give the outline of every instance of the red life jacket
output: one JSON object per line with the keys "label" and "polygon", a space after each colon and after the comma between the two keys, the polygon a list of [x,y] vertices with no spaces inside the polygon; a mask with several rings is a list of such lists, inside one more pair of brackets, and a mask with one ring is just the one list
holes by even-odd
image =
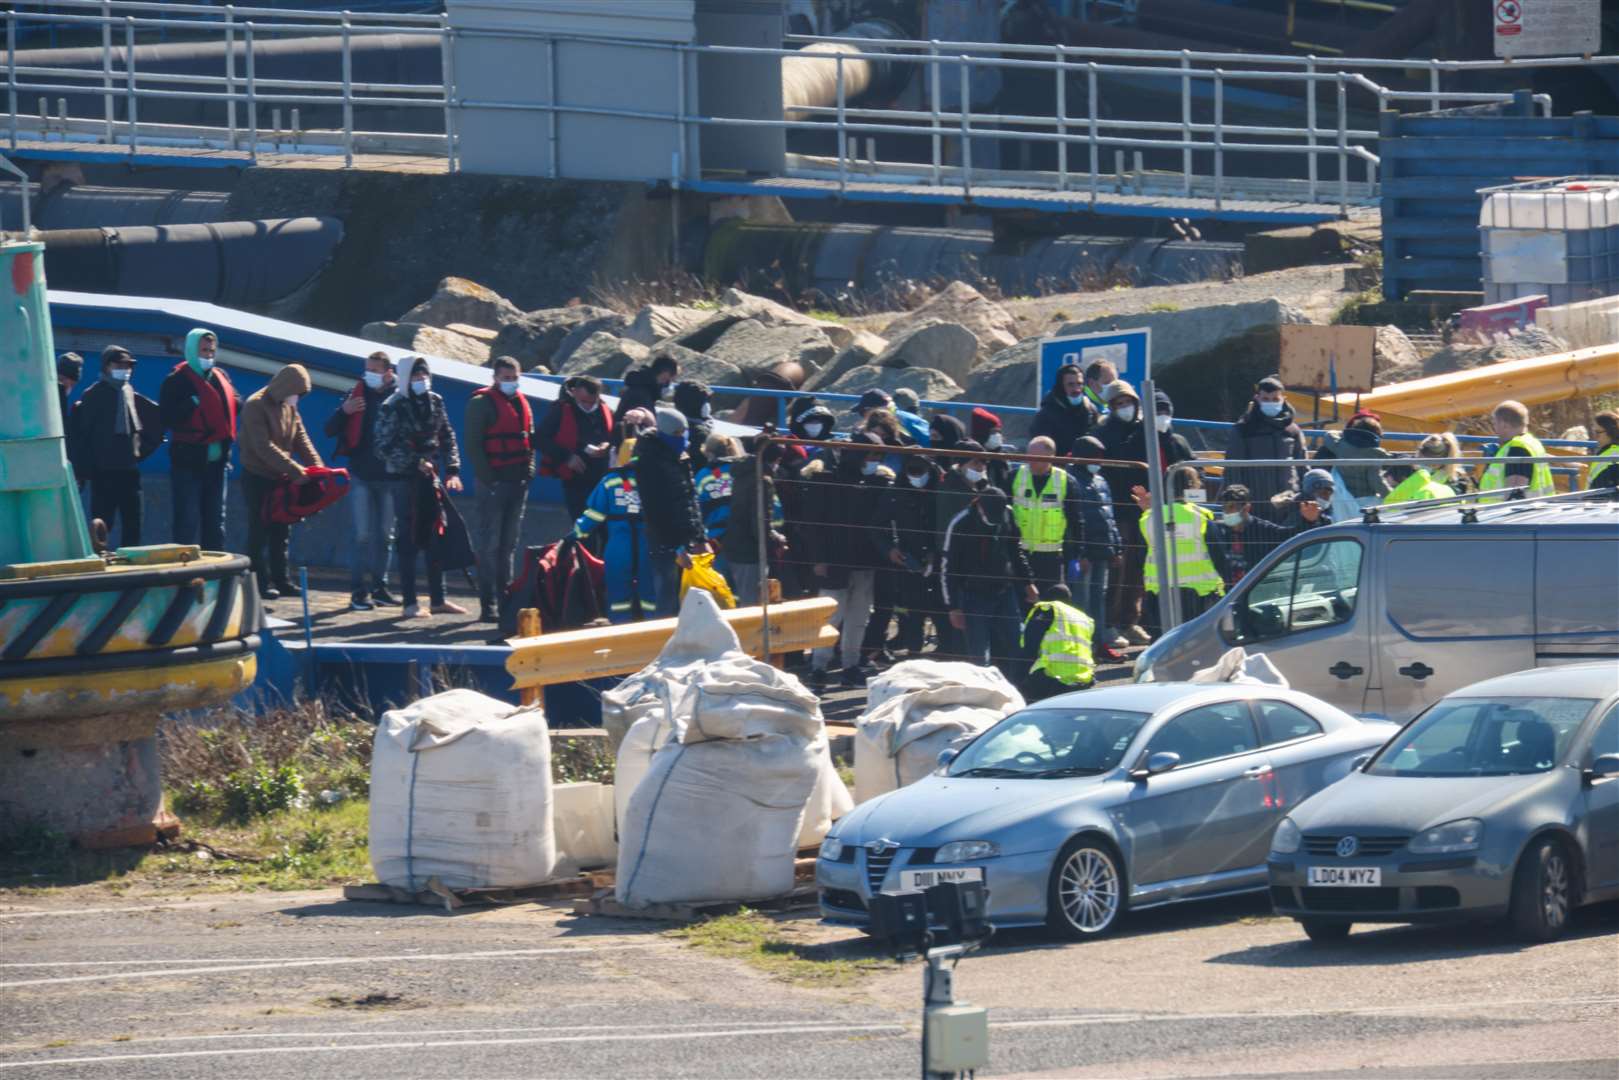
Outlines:
{"label": "red life jacket", "polygon": [[486,428],[483,438],[483,450],[490,466],[495,469],[525,465],[532,454],[533,419],[531,409],[526,397],[521,394],[510,396],[490,386],[474,391],[473,398],[483,397],[493,401],[495,421]]}
{"label": "red life jacket", "polygon": [[[347,415],[333,457],[352,456],[363,434],[364,410]],[[358,399],[363,402],[365,397],[365,384],[363,380],[357,383],[345,400]]]}
{"label": "red life jacket", "polygon": [[[561,409],[562,414],[555,442],[567,452],[577,453],[580,449],[580,434],[571,397],[565,395],[555,401],[553,407]],[[566,463],[566,457],[560,462],[552,461],[548,455],[542,458],[538,471],[541,476],[552,476],[562,480],[570,479],[576,474]],[[607,438],[611,442],[614,426],[613,414],[603,405],[597,405],[602,413]]]}
{"label": "red life jacket", "polygon": [[322,467],[309,467],[302,478],[284,480],[266,494],[262,508],[264,520],[274,524],[294,524],[309,517],[342,498],[348,492],[349,478],[347,470]]}
{"label": "red life jacket", "polygon": [[190,382],[198,403],[183,425],[174,429],[173,439],[175,443],[202,444],[234,441],[236,437],[237,395],[226,373],[217,366],[211,370],[218,380],[217,388],[212,380],[199,376],[187,362],[181,362],[170,374],[183,372]]}

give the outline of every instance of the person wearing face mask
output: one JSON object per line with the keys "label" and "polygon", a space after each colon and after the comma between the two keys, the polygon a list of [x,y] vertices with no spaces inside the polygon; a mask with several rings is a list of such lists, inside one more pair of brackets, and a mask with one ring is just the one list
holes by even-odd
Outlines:
{"label": "person wearing face mask", "polygon": [[928,421],[929,439],[929,447],[937,449],[951,449],[967,437],[967,429],[960,420],[948,414],[940,412],[933,415]]}
{"label": "person wearing face mask", "polygon": [[563,383],[562,392],[551,405],[536,430],[534,440],[540,451],[539,475],[560,479],[568,514],[576,518],[608,467],[610,447],[615,440],[615,417],[601,405],[602,385],[594,376],[572,376]]}
{"label": "person wearing face mask", "polygon": [[65,423],[69,413],[69,398],[82,377],[84,362],[83,358],[76,352],[66,352],[57,357],[56,370],[60,413]]}
{"label": "person wearing face mask", "polygon": [[1174,407],[1171,398],[1165,391],[1160,390],[1155,392],[1155,423],[1159,444],[1161,464],[1167,473],[1172,466],[1181,462],[1193,460],[1195,455],[1187,439],[1173,429]]}
{"label": "person wearing face mask", "polygon": [[606,533],[603,558],[609,617],[613,623],[636,622],[653,617],[655,575],[641,510],[641,499],[635,483],[633,460],[641,438],[654,438],[655,422],[650,411],[637,408],[626,413],[618,427],[624,435],[617,452],[617,463],[600,481],[574,525],[574,536],[583,541],[591,539],[600,529]]}
{"label": "person wearing face mask", "polygon": [[[1182,616],[1189,619],[1201,613],[1225,593],[1225,585],[1211,553],[1210,530],[1216,515],[1189,498],[1187,494],[1194,484],[1201,486],[1201,480],[1191,470],[1179,470],[1172,474],[1172,500],[1162,507],[1168,542],[1169,579],[1177,586]],[[1138,521],[1142,542],[1145,546],[1144,589],[1152,598],[1149,619],[1156,630],[1163,625],[1158,617],[1160,587],[1154,531],[1147,516],[1151,499],[1146,487],[1137,485],[1131,493],[1141,512]]]}
{"label": "person wearing face mask", "polygon": [[1134,389],[1124,382],[1113,382],[1102,392],[1110,411],[1094,433],[1104,448],[1105,458],[1112,461],[1139,463],[1134,466],[1110,465],[1103,468],[1102,475],[1112,494],[1116,521],[1124,549],[1122,562],[1110,576],[1108,625],[1129,643],[1146,644],[1152,639],[1141,623],[1145,588],[1143,574],[1146,553],[1139,527],[1140,512],[1130,491],[1146,481],[1146,431],[1140,413],[1140,400]]}
{"label": "person wearing face mask", "polygon": [[1016,466],[1011,485],[1011,510],[1032,568],[1036,586],[1041,589],[1064,582],[1066,569],[1072,562],[1077,570],[1084,539],[1084,525],[1075,487],[1069,472],[1047,460],[1056,452],[1049,437],[1039,436],[1030,441],[1027,453],[1039,457]]}
{"label": "person wearing face mask", "polygon": [[[466,614],[467,609],[445,596],[444,571],[470,565],[470,543],[458,513],[446,493],[462,491],[459,447],[442,397],[431,388],[431,366],[424,357],[406,357],[396,366],[399,378],[394,391],[381,406],[375,433],[378,452],[395,487],[395,531],[403,606],[401,618],[430,618],[432,614]],[[417,591],[417,554],[424,557],[428,571],[429,607],[419,605]]]}
{"label": "person wearing face mask", "polygon": [[218,341],[213,331],[196,327],[187,334],[183,348],[184,359],[165,378],[160,388],[159,405],[162,423],[170,432],[172,530],[174,543],[199,544],[205,550],[224,549],[226,476],[231,448],[237,437],[238,396],[227,374],[215,365]]}
{"label": "person wearing face mask", "polygon": [[[878,515],[887,534],[887,564],[880,573],[888,579],[892,608],[898,614],[899,629],[896,646],[914,657],[921,655],[928,617],[933,617],[937,626],[946,622],[937,587],[938,533],[934,527],[936,506],[944,471],[921,455],[904,455],[901,474],[885,495]],[[868,645],[874,653],[885,644],[868,631]]]}
{"label": "person wearing face mask", "polygon": [[347,497],[352,512],[351,587],[350,611],[368,611],[377,606],[398,604],[387,590],[388,565],[393,541],[395,488],[377,452],[375,430],[382,405],[392,393],[397,381],[387,353],[375,351],[366,358],[363,375],[327,421],[323,433],[337,440],[333,459],[345,458],[350,480]]}
{"label": "person wearing face mask", "polygon": [[1317,503],[1307,501],[1299,503],[1299,519],[1291,525],[1279,525],[1252,514],[1251,494],[1243,484],[1225,485],[1221,492],[1222,513],[1210,526],[1207,533],[1208,548],[1214,565],[1228,588],[1236,585],[1250,569],[1261,561],[1279,544],[1302,531],[1327,523]]}
{"label": "person wearing face mask", "polygon": [[764,484],[763,499],[770,515],[766,548],[768,562],[776,563],[787,549],[783,504],[776,491],[776,475],[785,457],[784,448],[774,442],[764,450],[763,471],[761,476],[757,440],[748,452],[738,457],[730,467],[731,509],[723,531],[723,551],[729,566],[729,576],[739,606],[750,607],[760,604],[760,588],[767,574],[759,559],[759,519],[755,509],[759,498],[758,485]]}
{"label": "person wearing face mask", "polygon": [[1076,364],[1065,364],[1057,370],[1053,388],[1041,402],[1033,424],[1032,435],[1049,437],[1059,453],[1066,456],[1076,440],[1090,433],[1099,420],[1099,411],[1086,393],[1080,369]]}
{"label": "person wearing face mask", "polygon": [[1108,409],[1104,391],[1119,379],[1117,367],[1111,360],[1099,359],[1091,362],[1084,370],[1084,393],[1099,415],[1105,415]]}
{"label": "person wearing face mask", "polygon": [[685,416],[688,424],[687,451],[694,476],[709,463],[704,447],[713,430],[712,409],[711,403],[712,393],[707,384],[696,380],[685,380],[675,383],[670,401],[673,407]]}
{"label": "person wearing face mask", "polygon": [[1619,414],[1608,409],[1593,416],[1597,446],[1596,454],[1603,459],[1589,464],[1586,486],[1587,490],[1619,488]]}
{"label": "person wearing face mask", "polygon": [[84,391],[64,420],[69,458],[79,482],[90,485],[90,518],[102,520],[110,533],[116,522],[121,527],[118,546],[130,547],[142,544],[143,503],[139,465],[162,445],[164,434],[157,403],[133,390],[130,383],[136,359],[122,346],[110,345],[102,351],[99,380]]}
{"label": "person wearing face mask", "polygon": [[1072,456],[1083,461],[1072,467],[1073,485],[1083,524],[1084,543],[1080,553],[1080,580],[1075,590],[1077,605],[1092,619],[1097,653],[1110,662],[1120,662],[1125,658],[1117,650],[1129,644],[1128,640],[1110,629],[1108,622],[1109,581],[1112,573],[1122,571],[1123,549],[1115,517],[1111,490],[1102,475],[1101,461],[1107,456],[1101,440],[1087,435],[1076,442]]}
{"label": "person wearing face mask", "polygon": [[312,380],[303,365],[290,364],[275,373],[268,385],[246,398],[240,413],[240,452],[243,471],[242,484],[248,530],[247,549],[262,597],[269,600],[297,592],[288,575],[289,525],[266,519],[265,500],[280,483],[302,479],[307,468],[323,464],[306,430],[297,407],[299,400],[312,390]]}
{"label": "person wearing face mask", "polygon": [[672,397],[674,385],[678,379],[678,363],[674,357],[667,354],[660,354],[646,366],[634,368],[626,373],[613,416],[615,430],[620,432],[621,437],[630,437],[622,432],[622,421],[630,410],[638,408],[651,412],[661,403],[667,404]]}
{"label": "person wearing face mask", "polygon": [[[805,549],[804,529],[813,528],[807,516],[809,509],[807,497],[811,492],[802,474],[811,463],[818,460],[836,461],[832,450],[818,447],[788,445],[783,447],[782,458],[777,469],[776,487],[783,509],[786,548],[795,554]],[[788,403],[788,435],[801,439],[831,440],[841,438],[833,431],[836,418],[832,411],[811,397],[799,397]],[[784,598],[798,598],[815,595],[819,586],[808,563],[797,557],[790,556],[777,568]]]}
{"label": "person wearing face mask", "polygon": [[1285,388],[1279,377],[1272,375],[1256,383],[1253,399],[1242,417],[1234,424],[1229,432],[1225,454],[1226,460],[1298,460],[1301,466],[1234,466],[1226,469],[1223,483],[1240,483],[1248,488],[1260,515],[1274,519],[1272,502],[1276,495],[1298,493],[1303,471],[1308,467],[1304,437],[1285,398]]}
{"label": "person wearing face mask", "polygon": [[534,477],[535,426],[529,401],[520,391],[520,367],[512,357],[501,356],[492,363],[493,385],[476,390],[469,399],[464,422],[467,455],[474,471],[479,528],[477,545],[480,622],[499,622],[498,604],[511,579],[513,555],[516,549],[530,484]]}
{"label": "person wearing face mask", "polygon": [[1009,679],[1017,680],[1023,666],[1020,640],[1023,612],[1018,600],[1032,606],[1040,597],[1004,491],[987,485],[979,490],[971,505],[959,512],[948,526],[943,543],[943,599],[953,626],[964,635],[967,662],[999,667]]}
{"label": "person wearing face mask", "polygon": [[653,580],[657,617],[672,617],[678,614],[681,570],[690,565],[692,555],[709,551],[697,497],[693,472],[687,453],[689,426],[686,416],[675,408],[659,407],[655,413],[655,431],[638,439],[634,470],[653,568]]}
{"label": "person wearing face mask", "polygon": [[[804,520],[798,534],[800,560],[810,567],[819,594],[835,598],[839,609],[833,620],[840,630],[839,654],[844,685],[861,686],[870,673],[862,655],[874,607],[877,569],[889,564],[887,531],[880,526],[880,505],[895,476],[882,462],[882,444],[877,435],[857,431],[836,458],[824,457],[808,463],[800,474],[803,485]],[[810,684],[824,687],[834,652],[831,646],[814,650]]]}
{"label": "person wearing face mask", "polygon": [[1377,503],[1391,491],[1391,485],[1380,466],[1373,465],[1336,465],[1337,460],[1343,458],[1368,458],[1389,459],[1392,455],[1380,446],[1383,432],[1379,416],[1367,411],[1360,411],[1347,421],[1341,434],[1328,434],[1313,456],[1318,467],[1336,471],[1349,495],[1362,507]]}

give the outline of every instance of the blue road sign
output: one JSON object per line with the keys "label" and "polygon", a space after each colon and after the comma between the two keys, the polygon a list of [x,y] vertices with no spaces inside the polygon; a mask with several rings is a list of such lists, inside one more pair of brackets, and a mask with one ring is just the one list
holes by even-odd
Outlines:
{"label": "blue road sign", "polygon": [[1035,404],[1053,387],[1057,369],[1066,364],[1077,364],[1082,370],[1096,360],[1109,360],[1115,365],[1120,379],[1131,385],[1139,394],[1142,381],[1150,375],[1150,329],[1138,328],[1084,335],[1051,338],[1042,342],[1040,347],[1039,382]]}

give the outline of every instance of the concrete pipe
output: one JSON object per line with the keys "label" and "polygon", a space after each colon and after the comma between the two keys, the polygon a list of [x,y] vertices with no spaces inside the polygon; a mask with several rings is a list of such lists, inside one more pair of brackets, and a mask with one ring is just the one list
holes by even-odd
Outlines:
{"label": "concrete pipe", "polygon": [[[813,43],[800,50],[798,56],[783,58],[781,68],[784,117],[790,120],[808,119],[807,107],[834,107],[837,103],[838,65],[835,56],[849,57],[878,48],[834,40]],[[845,59],[842,64],[845,103],[850,105],[873,90],[892,95],[902,87],[909,73],[905,65],[870,59]],[[851,25],[836,36],[854,39],[871,38],[894,40],[901,36],[899,29],[886,21],[872,20]]]}
{"label": "concrete pipe", "polygon": [[[221,191],[197,191],[109,187],[88,185],[62,186],[42,196],[36,183],[31,186],[33,225],[40,230],[65,230],[86,228],[199,224],[222,221],[227,218],[230,193]],[[0,221],[15,223],[21,220],[21,192],[18,183],[0,184]]]}

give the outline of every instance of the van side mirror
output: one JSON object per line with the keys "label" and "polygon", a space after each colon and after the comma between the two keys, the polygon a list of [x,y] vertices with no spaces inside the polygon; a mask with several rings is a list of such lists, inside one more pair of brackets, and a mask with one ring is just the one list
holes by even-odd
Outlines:
{"label": "van side mirror", "polygon": [[1133,780],[1144,780],[1151,776],[1170,771],[1177,767],[1181,760],[1179,753],[1164,751],[1160,751],[1151,754],[1147,759],[1144,767],[1132,771],[1130,775]]}
{"label": "van side mirror", "polygon": [[1619,775],[1619,754],[1604,754],[1596,757],[1585,774],[1588,780],[1603,779]]}
{"label": "van side mirror", "polygon": [[1218,619],[1218,627],[1222,636],[1230,640],[1235,640],[1236,634],[1235,613],[1234,615],[1235,601],[1224,607]]}
{"label": "van side mirror", "polygon": [[938,752],[936,760],[938,767],[944,768],[953,762],[958,755],[959,750],[953,747],[947,747]]}

